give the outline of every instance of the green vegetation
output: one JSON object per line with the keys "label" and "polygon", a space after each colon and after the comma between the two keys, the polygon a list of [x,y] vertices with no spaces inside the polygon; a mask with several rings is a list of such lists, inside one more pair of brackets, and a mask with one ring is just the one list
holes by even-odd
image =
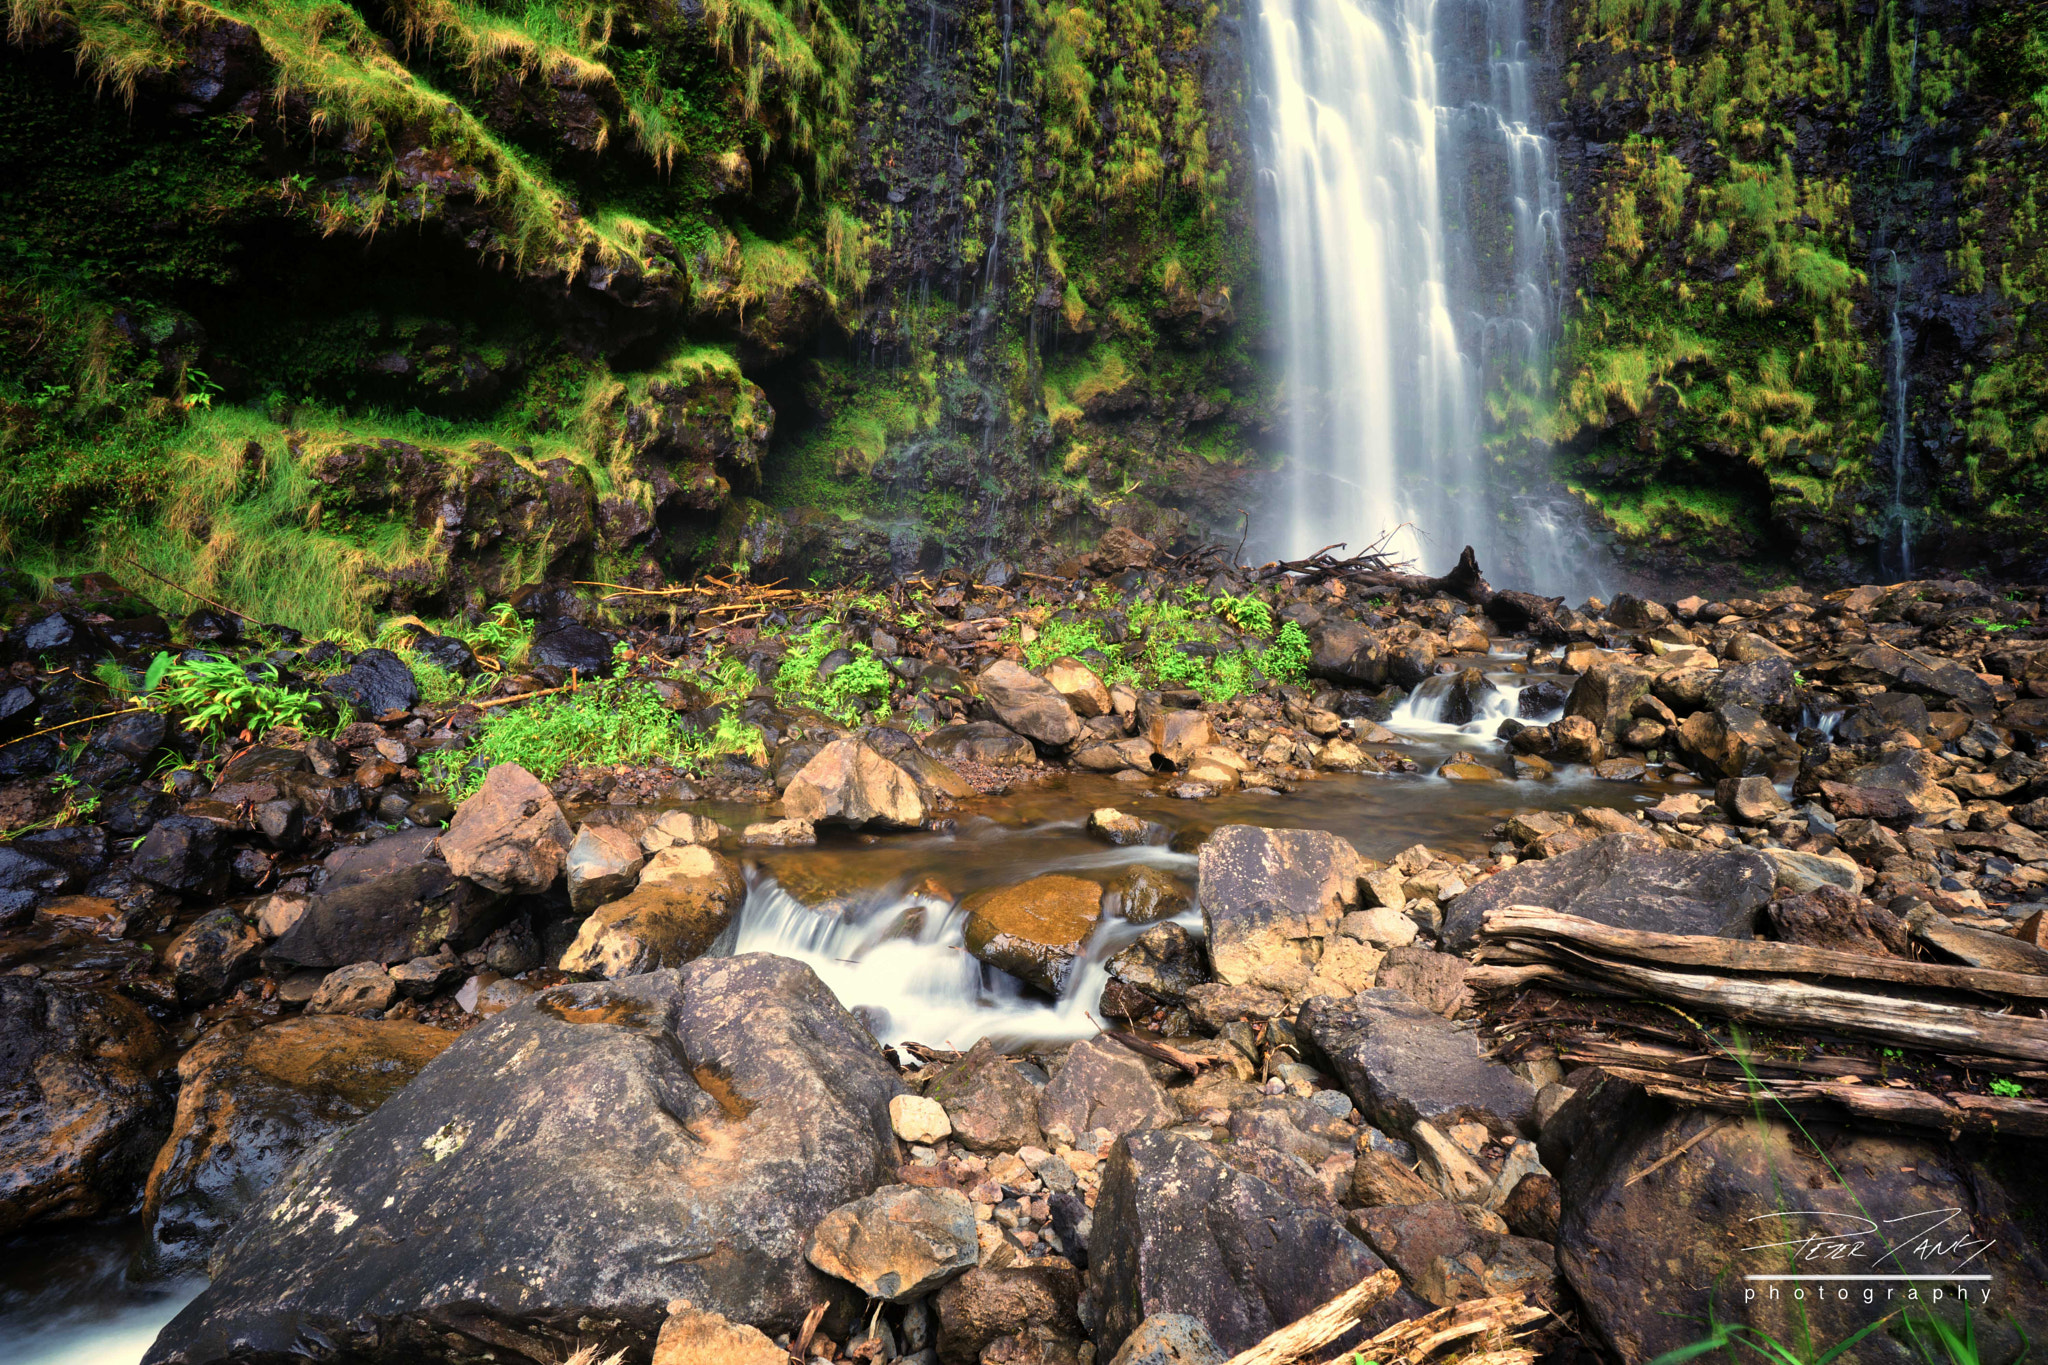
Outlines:
{"label": "green vegetation", "polygon": [[2018,1082],[2008,1077],[1998,1077],[1989,1081],[1989,1088],[1994,1095],[2010,1098],[2016,1098],[2024,1095],[2024,1087]]}
{"label": "green vegetation", "polygon": [[[1058,658],[1100,655],[1095,665],[1105,682],[1193,690],[1209,701],[1224,701],[1254,691],[1263,680],[1298,684],[1305,680],[1312,651],[1306,634],[1294,621],[1281,624],[1275,633],[1270,606],[1256,598],[1207,597],[1192,587],[1177,601],[1124,603],[1111,589],[1098,589],[1096,612],[1064,620],[1053,618],[1037,628],[1037,638],[1022,647],[1028,664],[1036,669]],[[1102,613],[1117,612],[1126,616],[1133,642],[1111,643],[1104,629]],[[1249,637],[1272,635],[1271,643],[1245,642],[1220,627],[1225,621]]]}
{"label": "green vegetation", "polygon": [[[849,641],[839,623],[828,618],[785,636],[786,649],[773,686],[782,705],[808,708],[852,726],[886,705],[892,679],[886,667],[866,643]],[[852,655],[827,676],[821,676],[819,668],[829,654],[843,648]]]}
{"label": "green vegetation", "polygon": [[283,685],[275,665],[247,665],[228,658],[210,658],[178,663],[169,653],[162,653],[151,663],[140,691],[151,708],[179,716],[184,729],[204,732],[216,739],[245,732],[258,736],[277,726],[301,727],[330,708],[327,699],[310,691]]}

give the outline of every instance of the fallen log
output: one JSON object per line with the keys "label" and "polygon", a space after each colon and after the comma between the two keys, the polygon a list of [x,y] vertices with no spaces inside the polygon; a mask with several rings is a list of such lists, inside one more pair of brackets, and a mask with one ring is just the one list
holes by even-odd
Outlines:
{"label": "fallen log", "polygon": [[[1534,906],[1514,905],[1487,915],[1481,932],[1488,941],[1513,938],[1569,941],[1603,953],[1670,966],[1695,966],[1749,973],[1843,978],[2048,1001],[2048,976],[1975,967],[1909,961],[1785,943],[1623,929]],[[1500,960],[1490,942],[1479,950],[1481,962]]]}
{"label": "fallen log", "polygon": [[1230,1358],[1224,1365],[1291,1365],[1328,1345],[1353,1329],[1366,1313],[1400,1289],[1400,1278],[1391,1270],[1383,1269],[1304,1317],[1272,1333],[1258,1343]]}
{"label": "fallen log", "polygon": [[1481,1354],[1460,1356],[1460,1365],[1526,1365],[1535,1360],[1534,1351],[1512,1345],[1512,1332],[1548,1316],[1547,1310],[1524,1303],[1518,1296],[1503,1296],[1460,1303],[1393,1326],[1328,1365],[1352,1365],[1356,1361],[1372,1361],[1382,1365],[1416,1365],[1443,1348],[1477,1349]]}
{"label": "fallen log", "polygon": [[1526,944],[1528,955],[1546,959],[1512,966],[1477,966],[1467,972],[1466,984],[1476,990],[1493,990],[1541,982],[1608,995],[1640,996],[1712,1010],[1774,1026],[1849,1034],[1915,1048],[1966,1051],[2030,1061],[2048,1061],[2048,1020],[1993,1014],[1960,1006],[1841,990],[1801,981],[1722,977],[1657,969],[1642,964],[1601,959],[1559,942]]}
{"label": "fallen log", "polygon": [[1727,1113],[1790,1112],[1798,1118],[1840,1120],[1851,1118],[1957,1133],[1971,1132],[2048,1137],[2048,1103],[2017,1098],[1961,1094],[1945,1097],[1917,1089],[1859,1085],[1837,1082],[1755,1080],[1739,1082],[1695,1080],[1658,1070],[1605,1064],[1601,1069],[1616,1078],[1638,1084],[1649,1093],[1687,1106]]}

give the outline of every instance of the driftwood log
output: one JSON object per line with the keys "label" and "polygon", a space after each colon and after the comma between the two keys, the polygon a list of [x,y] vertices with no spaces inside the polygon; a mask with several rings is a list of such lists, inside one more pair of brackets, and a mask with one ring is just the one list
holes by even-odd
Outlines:
{"label": "driftwood log", "polygon": [[1535,1351],[1513,1345],[1512,1332],[1548,1316],[1547,1310],[1525,1304],[1517,1295],[1466,1301],[1396,1325],[1329,1364],[1349,1365],[1356,1360],[1374,1361],[1381,1365],[1418,1365],[1443,1348],[1477,1352],[1458,1356],[1459,1365],[1528,1365],[1535,1360]]}
{"label": "driftwood log", "polygon": [[1288,1365],[1312,1355],[1353,1329],[1366,1313],[1400,1289],[1400,1278],[1391,1270],[1383,1269],[1309,1314],[1267,1336],[1257,1344],[1230,1358],[1225,1365]]}

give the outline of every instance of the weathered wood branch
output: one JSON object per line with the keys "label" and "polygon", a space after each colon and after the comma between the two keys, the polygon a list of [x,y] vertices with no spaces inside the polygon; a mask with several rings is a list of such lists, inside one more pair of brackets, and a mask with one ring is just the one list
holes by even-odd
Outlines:
{"label": "weathered wood branch", "polygon": [[1601,1069],[1614,1077],[1640,1085],[1649,1093],[1692,1107],[1737,1114],[1752,1113],[1761,1106],[1766,1113],[1788,1110],[1800,1118],[1859,1119],[1953,1132],[1979,1132],[2031,1136],[2048,1136],[2048,1103],[2017,1098],[1960,1094],[1944,1097],[1916,1089],[1814,1081],[1744,1082],[1697,1080],[1658,1070],[1605,1064]]}
{"label": "weathered wood branch", "polygon": [[1382,1365],[1417,1365],[1442,1348],[1481,1349],[1485,1354],[1463,1357],[1460,1365],[1475,1365],[1482,1360],[1492,1365],[1527,1365],[1535,1359],[1535,1352],[1511,1345],[1510,1333],[1549,1315],[1544,1309],[1527,1305],[1517,1296],[1502,1296],[1460,1303],[1399,1324],[1386,1330],[1329,1365],[1348,1365],[1356,1359],[1375,1361]]}
{"label": "weathered wood branch", "polygon": [[1318,1351],[1354,1328],[1366,1313],[1400,1289],[1399,1277],[1391,1270],[1383,1269],[1304,1317],[1270,1335],[1252,1347],[1230,1358],[1225,1365],[1290,1365]]}
{"label": "weathered wood branch", "polygon": [[[1667,966],[1695,966],[1747,973],[1809,976],[1902,984],[2017,998],[2048,1000],[2048,976],[1871,956],[1786,943],[1658,933],[1618,928],[1539,907],[1514,905],[1487,915],[1482,931],[1488,940],[1536,939],[1568,941],[1609,955],[1641,960]],[[1480,961],[1500,961],[1496,948],[1488,945],[1480,950]]]}

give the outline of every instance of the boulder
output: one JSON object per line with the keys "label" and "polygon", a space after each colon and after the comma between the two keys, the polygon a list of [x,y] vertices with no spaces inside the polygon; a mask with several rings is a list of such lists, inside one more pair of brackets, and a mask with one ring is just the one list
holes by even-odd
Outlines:
{"label": "boulder", "polygon": [[502,763],[491,768],[479,790],[462,803],[439,842],[440,852],[453,873],[499,893],[534,893],[545,891],[563,871],[571,841],[571,830],[549,788],[516,764]]}
{"label": "boulder", "polygon": [[941,1141],[950,1136],[952,1129],[944,1108],[936,1101],[922,1096],[906,1094],[897,1096],[890,1103],[890,1115],[893,1130],[901,1140],[916,1144],[929,1144]]}
{"label": "boulder", "polygon": [[367,962],[338,969],[325,977],[305,1007],[306,1015],[364,1015],[379,1014],[393,1004],[399,993],[399,983],[382,964]]}
{"label": "boulder", "polygon": [[1110,958],[1107,967],[1110,977],[1135,988],[1154,999],[1172,1004],[1208,980],[1200,947],[1184,927],[1171,922],[1154,925]]}
{"label": "boulder", "polygon": [[1091,836],[1112,845],[1121,846],[1166,845],[1170,839],[1170,831],[1159,823],[1128,814],[1111,807],[1101,807],[1091,812],[1086,827]]}
{"label": "boulder", "polygon": [[1916,824],[1937,823],[1962,810],[1960,798],[1941,782],[1944,775],[1939,759],[1922,749],[1904,749],[1887,752],[1879,762],[1856,768],[1849,775],[1845,788],[1885,799],[1868,808],[1858,808],[1841,799],[1837,790],[1827,790],[1836,814],[1841,817],[1866,816],[1879,819],[1909,819]]}
{"label": "boulder", "polygon": [[969,1365],[992,1359],[984,1353],[999,1340],[1037,1330],[1073,1342],[1084,1335],[1075,1307],[1080,1293],[1080,1279],[1072,1269],[1063,1267],[994,1269],[977,1266],[942,1289],[934,1301],[939,1320],[938,1359],[948,1365]]}
{"label": "boulder", "polygon": [[415,677],[402,657],[388,649],[372,648],[358,653],[348,670],[327,680],[324,686],[329,692],[347,702],[363,718],[374,719],[396,711],[408,711],[418,703],[420,696]]}
{"label": "boulder", "polygon": [[502,922],[509,908],[498,895],[454,874],[446,863],[431,857],[435,832],[421,828],[334,852],[325,860],[318,892],[302,912],[286,920],[280,937],[267,949],[267,956],[282,963],[328,970],[361,962],[396,963],[433,955],[443,943],[460,952],[476,945]]}
{"label": "boulder", "polygon": [[[1570,1099],[1553,1124],[1575,1130],[1568,1161],[1560,1171],[1562,1217],[1557,1237],[1557,1258],[1592,1327],[1619,1359],[1646,1360],[1697,1341],[1709,1309],[1788,1341],[1841,1342],[1877,1316],[1858,1294],[1744,1294],[1743,1275],[1786,1273],[1789,1244],[1803,1244],[1802,1262],[1841,1271],[1925,1274],[1936,1285],[1960,1269],[1993,1275],[1998,1309],[1975,1317],[1984,1360],[2010,1360],[2018,1343],[2004,1317],[2011,1312],[2033,1341],[2048,1333],[2048,1290],[2031,1236],[2013,1223],[2017,1192],[2037,1184],[2025,1146],[1890,1135],[1853,1128],[1831,1129],[1823,1155],[1787,1120],[1768,1114],[1734,1123],[1704,1110],[1675,1111],[1611,1079]],[[1862,1339],[1850,1356],[1861,1365],[1908,1365],[1921,1357],[1882,1331]],[[1962,1316],[1950,1293],[1934,1310],[1959,1327]]]}
{"label": "boulder", "polygon": [[1766,847],[1759,850],[1775,864],[1777,886],[1796,895],[1810,892],[1822,886],[1833,886],[1854,895],[1863,890],[1863,871],[1853,859],[1840,855],[1829,855],[1776,847]]}
{"label": "boulder", "polygon": [[1320,997],[1302,1008],[1299,1026],[1329,1060],[1362,1113],[1379,1128],[1402,1133],[1422,1119],[1441,1129],[1458,1122],[1478,1122],[1498,1137],[1529,1127],[1536,1091],[1505,1066],[1481,1057],[1475,1032],[1459,1028],[1400,991],[1374,987],[1346,999]]}
{"label": "boulder", "polygon": [[1139,862],[1119,871],[1104,885],[1102,905],[1105,915],[1137,924],[1146,924],[1176,917],[1192,908],[1195,899],[1193,891],[1184,881],[1163,869]]}
{"label": "boulder", "polygon": [[1551,1287],[1557,1275],[1552,1247],[1521,1237],[1475,1228],[1458,1206],[1442,1199],[1420,1204],[1384,1206],[1360,1212],[1355,1223],[1367,1242],[1396,1270],[1420,1298],[1438,1308],[1471,1299],[1501,1295],[1531,1295],[1555,1302]]}
{"label": "boulder", "polygon": [[843,739],[829,743],[803,767],[783,793],[783,807],[788,816],[816,823],[834,822],[856,826],[873,825],[895,828],[915,828],[923,825],[927,809],[917,781],[904,769],[859,740]]}
{"label": "boulder", "polygon": [[1779,941],[1875,956],[1910,956],[1908,925],[1892,912],[1833,885],[1819,885],[1807,893],[1775,899],[1769,907],[1769,916]]}
{"label": "boulder", "polygon": [[834,1305],[847,1326],[858,1297],[804,1259],[805,1234],[832,1210],[890,1180],[897,1160],[887,1103],[902,1087],[870,1036],[805,965],[753,953],[618,981],[565,986],[527,997],[465,1034],[410,1084],[341,1138],[320,1146],[262,1196],[215,1257],[213,1283],[164,1330],[146,1358],[153,1365],[194,1365],[288,1355],[313,1332],[337,1354],[369,1364],[471,1359],[514,1340],[527,1357],[563,1359],[578,1347],[644,1350],[674,1299],[771,1332],[795,1330],[815,1302]]}
{"label": "boulder", "polygon": [[1082,736],[1081,722],[1066,698],[1050,683],[1010,661],[999,659],[988,665],[977,678],[980,697],[1004,726],[1050,748],[1064,748]]}
{"label": "boulder", "polygon": [[556,669],[566,675],[572,673],[585,680],[610,676],[614,669],[614,641],[610,636],[571,620],[557,618],[538,625],[528,660],[536,666]]}
{"label": "boulder", "polygon": [[[1294,1203],[1266,1180],[1235,1170],[1205,1145],[1157,1132],[1137,1132],[1119,1141],[1104,1170],[1090,1238],[1089,1290],[1098,1318],[1097,1351],[1114,1353],[1150,1316],[1162,1313],[1184,1313],[1205,1323],[1217,1346],[1228,1352],[1242,1351],[1384,1268],[1382,1261],[1333,1215]],[[1414,1301],[1403,1294],[1367,1317],[1374,1331],[1413,1313]]]}
{"label": "boulder", "polygon": [[412,1080],[418,1071],[455,1040],[457,1034],[415,1023],[328,1017],[300,1017],[253,1030],[227,1025],[214,1029],[178,1061],[178,1102],[170,1133],[149,1174],[142,1211],[160,1253],[171,1264],[184,1264],[204,1256],[256,1197],[275,1182],[306,1149],[355,1124]]}
{"label": "boulder", "polygon": [[181,1001],[189,1005],[201,1005],[220,1000],[235,986],[255,972],[265,943],[260,933],[231,909],[222,908],[205,913],[164,950],[164,967],[170,971]]}
{"label": "boulder", "polygon": [[731,831],[710,817],[679,810],[663,812],[640,836],[640,846],[649,855],[673,845],[687,845],[698,844],[715,847]]}
{"label": "boulder", "polygon": [[1037,1118],[1039,1098],[1037,1089],[986,1038],[972,1047],[959,1061],[943,1069],[926,1084],[927,1096],[942,1104],[956,1141],[973,1151],[1007,1151],[1044,1142]]}
{"label": "boulder", "polygon": [[138,1004],[110,991],[9,975],[0,977],[0,1167],[0,1239],[38,1222],[91,1218],[127,1210],[164,1132],[169,1113],[157,1076],[171,1054],[171,1041]]}
{"label": "boulder", "polygon": [[967,914],[964,935],[966,948],[974,957],[1057,996],[1061,994],[1080,960],[1101,911],[1102,890],[1099,884],[1070,876],[1054,875],[977,893],[962,902]]}
{"label": "boulder", "polygon": [[1215,974],[1225,984],[1282,989],[1309,974],[1321,952],[1321,941],[1335,932],[1344,912],[1360,904],[1359,880],[1367,868],[1350,843],[1325,831],[1269,829],[1238,825],[1219,828],[1200,848],[1198,871],[1198,892]]}
{"label": "boulder", "polygon": [[1076,659],[1062,658],[1047,665],[1042,671],[1042,676],[1067,702],[1079,717],[1089,718],[1111,715],[1113,710],[1108,688],[1094,671]]}
{"label": "boulder", "polygon": [[663,1323],[655,1345],[652,1365],[788,1365],[790,1354],[754,1326],[729,1323],[724,1315],[701,1313],[684,1301],[669,1304],[669,1315]]}
{"label": "boulder", "polygon": [[1716,786],[1716,800],[1730,819],[1745,825],[1763,825],[1789,810],[1789,805],[1779,794],[1768,776],[1754,775],[1735,778],[1724,778]]}
{"label": "boulder", "polygon": [[1448,905],[1440,937],[1442,947],[1460,953],[1473,946],[1485,914],[1517,904],[1538,906],[1617,927],[1675,934],[1700,934],[1744,938],[1752,936],[1757,912],[1769,899],[1775,883],[1775,865],[1756,850],[1682,852],[1647,846],[1628,834],[1609,834],[1554,857],[1524,863],[1483,881]]}
{"label": "boulder", "polygon": [[1161,1313],[1147,1317],[1126,1339],[1109,1365],[1224,1365],[1225,1354],[1199,1319],[1181,1313]]}
{"label": "boulder", "polygon": [[1005,726],[987,721],[975,721],[943,727],[923,737],[921,744],[926,751],[952,763],[971,763],[989,766],[1027,766],[1039,763],[1036,750],[1028,739]]}
{"label": "boulder", "polygon": [[623,977],[684,965],[708,951],[728,927],[746,895],[745,881],[736,863],[704,845],[673,845],[656,853],[643,868],[639,885],[625,897],[601,906],[586,919],[557,964],[564,971]]}
{"label": "boulder", "polygon": [[974,1205],[957,1190],[891,1185],[830,1211],[815,1229],[807,1255],[813,1267],[859,1287],[868,1298],[901,1304],[935,1291],[979,1262],[979,1246]]}
{"label": "boulder", "polygon": [[170,892],[196,895],[219,889],[226,884],[227,868],[222,852],[227,832],[216,821],[182,814],[162,818],[152,826],[132,856],[130,865],[133,876]]}
{"label": "boulder", "polygon": [[1074,1043],[1038,1100],[1039,1126],[1047,1135],[1063,1129],[1068,1141],[1099,1128],[1118,1135],[1138,1130],[1168,1127],[1179,1121],[1176,1109],[1139,1054],[1107,1037],[1099,1037]]}
{"label": "boulder", "polygon": [[1200,751],[1216,744],[1213,728],[1206,714],[1196,710],[1177,708],[1162,708],[1154,714],[1147,729],[1146,737],[1158,756],[1174,767],[1184,766]]}
{"label": "boulder", "polygon": [[1708,776],[1735,778],[1768,774],[1776,758],[1787,749],[1786,737],[1749,707],[1733,704],[1726,704],[1691,714],[1681,722],[1677,732],[1677,747],[1687,759]]}
{"label": "boulder", "polygon": [[1376,971],[1374,986],[1397,991],[1445,1018],[1457,1018],[1471,1002],[1473,996],[1463,982],[1469,963],[1464,957],[1409,944],[1390,947]]}
{"label": "boulder", "polygon": [[[571,909],[585,915],[632,889],[645,862],[641,839],[619,826],[582,824],[566,855],[565,872]],[[666,837],[665,846],[676,841]]]}
{"label": "boulder", "polygon": [[1649,671],[1618,664],[1600,664],[1579,675],[1565,701],[1565,717],[1579,717],[1591,721],[1605,746],[1615,745],[1631,718],[1636,704],[1650,692],[1654,677]]}
{"label": "boulder", "polygon": [[1311,653],[1309,670],[1313,676],[1346,685],[1377,688],[1388,682],[1389,671],[1387,649],[1382,638],[1357,621],[1337,619],[1319,622],[1309,630]]}

